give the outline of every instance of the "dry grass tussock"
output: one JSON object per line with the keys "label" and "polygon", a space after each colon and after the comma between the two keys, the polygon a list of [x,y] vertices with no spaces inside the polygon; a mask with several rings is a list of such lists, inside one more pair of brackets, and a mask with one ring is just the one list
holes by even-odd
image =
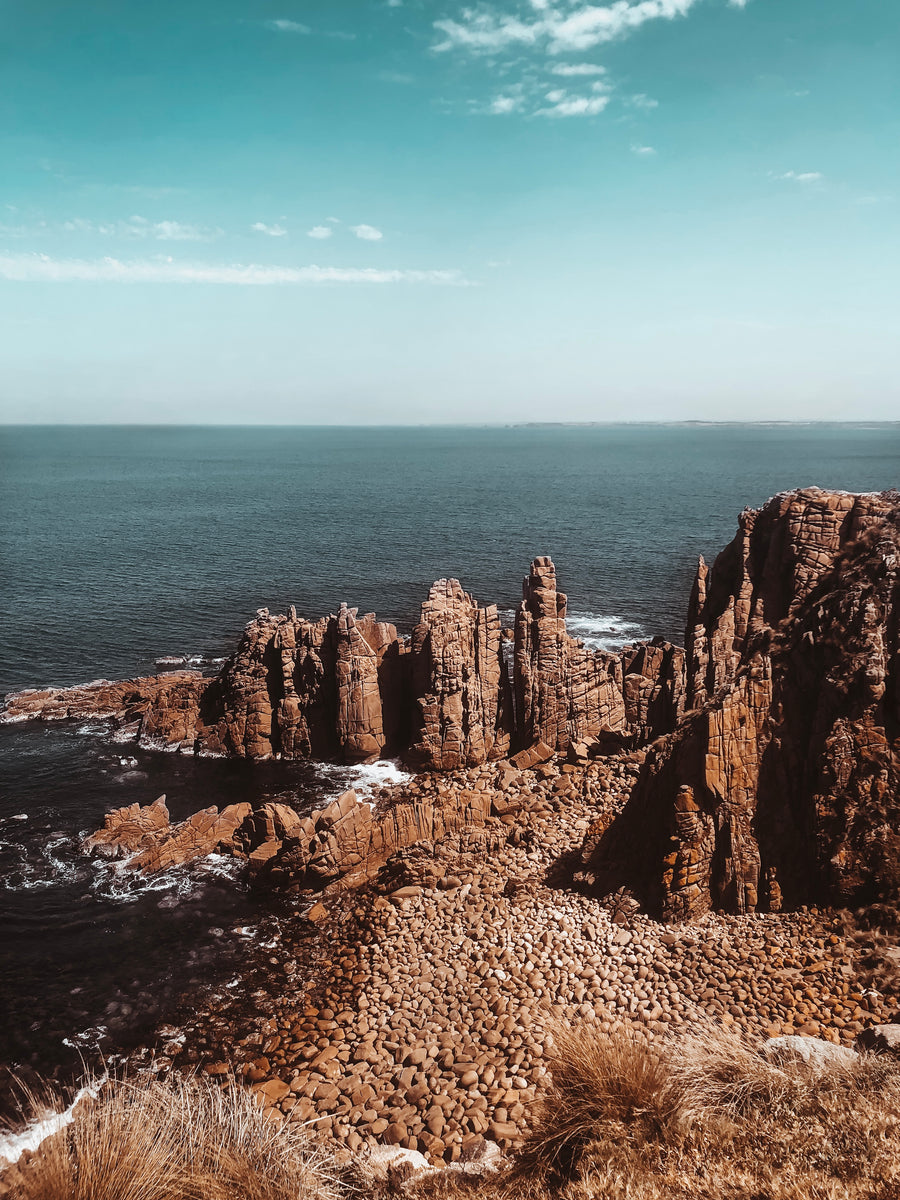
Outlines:
{"label": "dry grass tussock", "polygon": [[[220,1088],[196,1079],[174,1079],[166,1082],[140,1077],[104,1085],[96,1102],[79,1105],[69,1126],[44,1141],[31,1158],[4,1181],[18,1200],[335,1200],[341,1193],[328,1155],[311,1142],[306,1131],[292,1124],[270,1121],[246,1090]],[[45,1106],[30,1094],[31,1110],[39,1113]]]}
{"label": "dry grass tussock", "polygon": [[900,1065],[885,1059],[863,1056],[846,1066],[811,1067],[798,1062],[773,1063],[729,1033],[715,1028],[684,1038],[650,1042],[637,1031],[611,1036],[591,1027],[557,1033],[552,1064],[553,1083],[535,1117],[532,1130],[511,1169],[491,1182],[441,1179],[422,1183],[417,1195],[434,1200],[476,1195],[481,1200],[894,1200],[900,1199]]}

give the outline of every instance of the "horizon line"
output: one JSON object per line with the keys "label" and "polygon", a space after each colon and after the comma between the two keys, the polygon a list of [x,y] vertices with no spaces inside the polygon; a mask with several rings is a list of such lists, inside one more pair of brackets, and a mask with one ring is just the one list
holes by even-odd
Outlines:
{"label": "horizon line", "polygon": [[542,421],[380,422],[329,423],[313,422],[216,422],[212,421],[166,422],[48,421],[29,422],[13,421],[0,421],[0,429],[99,429],[322,429],[410,429],[519,428],[577,428],[673,426],[703,427],[799,427],[840,425],[847,426],[900,426],[900,420],[872,418],[815,418],[742,420],[686,419],[671,419],[568,421]]}

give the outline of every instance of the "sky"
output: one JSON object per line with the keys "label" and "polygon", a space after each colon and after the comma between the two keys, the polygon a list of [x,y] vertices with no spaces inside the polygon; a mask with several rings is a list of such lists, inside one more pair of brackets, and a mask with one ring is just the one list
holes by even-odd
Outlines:
{"label": "sky", "polygon": [[289,0],[0,0],[0,422],[405,424],[531,421],[900,419],[900,4],[889,0]]}

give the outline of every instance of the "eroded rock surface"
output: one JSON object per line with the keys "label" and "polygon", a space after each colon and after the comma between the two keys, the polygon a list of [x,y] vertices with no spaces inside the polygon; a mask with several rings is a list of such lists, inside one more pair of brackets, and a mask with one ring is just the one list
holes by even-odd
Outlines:
{"label": "eroded rock surface", "polygon": [[452,770],[503,757],[508,752],[512,733],[511,689],[502,654],[502,632],[496,605],[481,608],[456,579],[438,580],[432,587],[411,638],[412,681],[416,702],[415,729],[409,755],[412,761],[443,770]]}
{"label": "eroded rock surface", "polygon": [[741,913],[819,901],[850,903],[895,896],[900,884],[900,674],[898,636],[900,601],[900,499],[896,492],[856,497],[810,490],[773,498],[759,513],[743,514],[739,534],[708,574],[701,563],[689,618],[693,649],[688,696],[704,704],[687,715],[677,730],[651,747],[640,779],[625,812],[584,853],[587,882],[605,895],[630,888],[647,908],[670,919],[693,917],[715,908]]}
{"label": "eroded rock surface", "polygon": [[555,750],[603,735],[623,735],[616,744],[641,744],[672,727],[683,705],[683,652],[661,641],[626,648],[621,656],[591,651],[565,632],[565,596],[557,590],[553,563],[543,557],[534,561],[515,628],[515,694],[504,653],[505,637],[495,605],[480,606],[454,578],[434,583],[410,638],[400,638],[394,626],[341,604],[338,614],[314,620],[260,610],[245,629],[238,646],[215,679],[188,670],[117,683],[103,681],[83,687],[22,692],[7,697],[1,720],[107,716],[145,747],[264,760],[273,757],[363,762],[403,754],[417,768],[446,771],[493,761],[543,741]]}
{"label": "eroded rock surface", "polygon": [[130,869],[151,873],[171,867],[185,865],[205,857],[218,849],[231,850],[235,831],[253,810],[249,804],[230,805],[220,811],[214,806],[198,812],[176,825],[172,826],[164,795],[145,807],[135,804],[107,813],[102,829],[84,839],[81,846],[83,853],[108,858],[126,858]]}

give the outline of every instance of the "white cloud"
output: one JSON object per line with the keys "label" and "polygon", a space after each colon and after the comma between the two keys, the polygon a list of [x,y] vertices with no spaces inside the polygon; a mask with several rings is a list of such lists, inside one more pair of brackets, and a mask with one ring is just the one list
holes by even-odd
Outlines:
{"label": "white cloud", "polygon": [[184,223],[172,220],[152,221],[137,214],[125,220],[110,222],[96,222],[81,218],[73,218],[64,222],[63,229],[67,232],[89,233],[129,239],[149,239],[163,241],[209,241],[222,235],[223,230]]}
{"label": "white cloud", "polygon": [[333,231],[330,227],[321,225],[316,225],[307,232],[307,236],[314,239],[322,240],[331,237]]}
{"label": "white cloud", "polygon": [[286,19],[274,19],[264,22],[265,26],[270,29],[275,31],[299,34],[311,34],[311,29],[307,25]]}
{"label": "white cloud", "polygon": [[610,99],[609,95],[599,95],[575,97],[562,90],[553,90],[545,96],[551,107],[538,108],[536,115],[556,118],[574,116],[588,116],[595,115],[603,111],[608,104]]}
{"label": "white cloud", "polygon": [[522,101],[520,97],[502,95],[495,98],[489,105],[488,110],[492,115],[503,115],[515,112],[520,111],[522,106]]}
{"label": "white cloud", "polygon": [[658,153],[655,148],[649,145],[631,144],[631,150],[635,155],[647,157],[654,156]]}
{"label": "white cloud", "polygon": [[744,8],[748,2],[748,0],[729,0],[729,5],[733,7]]}
{"label": "white cloud", "polygon": [[125,262],[111,257],[91,260],[59,259],[40,254],[0,255],[0,278],[16,282],[165,283],[187,284],[191,283],[244,286],[341,284],[391,284],[400,283],[469,286],[469,282],[460,271],[322,267],[314,265],[299,268],[293,267],[230,264],[180,263],[169,258]]}
{"label": "white cloud", "polygon": [[576,63],[570,64],[562,63],[558,63],[551,68],[552,74],[565,77],[590,76],[600,75],[606,73],[606,68],[598,65],[587,63]]}
{"label": "white cloud", "polygon": [[797,172],[790,170],[784,173],[772,175],[772,179],[790,181],[800,184],[812,184],[821,181],[824,177],[822,173],[818,172]]}
{"label": "white cloud", "polygon": [[[461,5],[455,17],[445,17],[433,22],[434,38],[431,49],[437,54],[456,52],[477,56],[493,56],[497,70],[505,74],[521,70],[526,98],[534,95],[534,65],[523,52],[545,57],[544,69],[564,79],[606,74],[603,67],[586,61],[562,62],[563,55],[584,56],[595,48],[628,37],[649,22],[668,22],[687,17],[693,9],[701,7],[703,0],[517,0],[471,0]],[[536,107],[527,98],[517,107],[497,107],[481,99],[468,102],[472,113],[522,112],[527,115],[589,115],[603,110],[607,104],[596,96],[574,94],[557,103],[559,108]],[[659,103],[643,92],[630,97],[621,96],[621,103],[630,107],[652,109]],[[498,99],[516,95],[513,85],[509,84]]]}
{"label": "white cloud", "polygon": [[503,12],[492,6],[463,9],[460,20],[442,19],[433,23],[442,38],[433,48],[440,53],[454,49],[464,49],[474,52],[492,52],[516,46],[544,46],[552,54],[574,51],[584,51],[627,35],[649,21],[685,16],[700,0],[614,0],[610,4],[598,5],[579,2],[576,7],[561,8],[558,0],[548,0],[543,4],[531,6],[536,15],[522,18]]}
{"label": "white cloud", "polygon": [[281,237],[286,236],[287,230],[279,224],[269,225],[263,222],[254,222],[251,227],[252,230],[273,237]]}
{"label": "white cloud", "polygon": [[362,224],[349,227],[352,233],[359,239],[369,241],[377,241],[382,240],[383,236],[382,232],[373,226],[366,224]]}

